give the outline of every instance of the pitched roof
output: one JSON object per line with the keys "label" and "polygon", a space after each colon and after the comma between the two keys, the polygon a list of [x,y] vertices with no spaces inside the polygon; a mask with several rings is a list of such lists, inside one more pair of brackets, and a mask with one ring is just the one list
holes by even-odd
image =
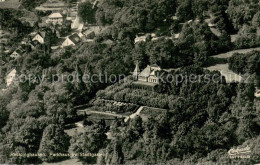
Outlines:
{"label": "pitched roof", "polygon": [[139,76],[144,77],[149,77],[149,76],[151,72],[151,67],[148,65],[139,75]]}
{"label": "pitched roof", "polygon": [[63,18],[63,16],[59,13],[52,13],[52,14],[47,17],[49,18]]}
{"label": "pitched roof", "polygon": [[160,71],[162,69],[156,64],[151,65],[149,67],[149,65],[138,75],[142,77],[156,76],[156,71]]}
{"label": "pitched roof", "polygon": [[45,31],[39,31],[41,32],[37,32],[34,36],[35,37],[36,35],[40,35],[43,39],[44,37],[45,39],[46,33]]}
{"label": "pitched roof", "polygon": [[16,72],[17,72],[16,69],[14,69],[10,71],[7,75],[8,78],[11,77],[15,76]]}
{"label": "pitched roof", "polygon": [[102,42],[103,43],[109,45],[113,44],[115,42],[109,39]]}
{"label": "pitched roof", "polygon": [[19,49],[17,49],[12,53],[13,55],[16,51],[17,54],[22,55],[23,53],[23,51]]}
{"label": "pitched roof", "polygon": [[74,34],[68,37],[74,44],[76,44],[80,42],[80,38],[78,34],[76,33],[74,33]]}
{"label": "pitched roof", "polygon": [[150,76],[155,76],[155,71],[157,70],[153,70],[150,74]]}

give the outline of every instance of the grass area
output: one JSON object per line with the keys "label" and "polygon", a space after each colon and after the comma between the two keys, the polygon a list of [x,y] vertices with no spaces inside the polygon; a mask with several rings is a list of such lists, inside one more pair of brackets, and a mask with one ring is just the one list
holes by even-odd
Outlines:
{"label": "grass area", "polygon": [[93,122],[96,122],[102,120],[100,119],[104,119],[106,123],[107,126],[110,126],[111,124],[115,119],[115,117],[111,116],[104,115],[100,114],[93,114],[89,116],[88,119]]}
{"label": "grass area", "polygon": [[228,68],[228,64],[218,64],[213,66],[207,67],[205,68],[211,71],[219,71],[226,79],[227,83],[234,82],[234,81],[236,82],[240,82],[242,79],[243,78],[239,75],[235,73],[231,70]]}
{"label": "grass area", "polygon": [[4,9],[5,8],[9,8],[18,9],[19,8],[21,4],[20,0],[8,0],[4,2],[0,2],[0,8]]}
{"label": "grass area", "polygon": [[93,106],[92,105],[91,110],[103,112],[111,112],[123,115],[131,113],[129,114],[131,114],[135,111],[136,111],[139,106],[138,105],[126,103],[114,101],[115,100],[107,100],[96,98],[98,99],[94,99],[91,101]]}
{"label": "grass area", "polygon": [[254,48],[244,49],[234,50],[229,52],[216,55],[210,57],[219,58],[228,58],[233,57],[231,56],[235,53],[240,53],[245,54],[252,51],[260,51],[260,47],[256,48]]}
{"label": "grass area", "polygon": [[159,120],[161,115],[167,112],[165,109],[154,108],[148,107],[144,107],[142,111],[140,113],[140,117],[141,117],[143,121],[148,121],[149,118],[153,118],[157,120]]}
{"label": "grass area", "polygon": [[107,114],[92,113],[86,113],[87,115],[88,120],[92,121],[94,123],[100,121],[102,119],[104,119],[107,125],[110,125],[113,120],[115,120],[116,116],[106,115]]}

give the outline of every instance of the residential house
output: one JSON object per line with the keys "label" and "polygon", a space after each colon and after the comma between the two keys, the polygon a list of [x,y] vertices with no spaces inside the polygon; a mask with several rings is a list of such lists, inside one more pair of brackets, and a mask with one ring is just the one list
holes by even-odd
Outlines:
{"label": "residential house", "polygon": [[155,84],[159,84],[159,82],[160,82],[158,77],[157,76],[157,71],[161,71],[162,70],[159,66],[155,64],[151,65],[148,65],[144,70],[140,72],[140,70],[137,62],[134,72],[133,71],[133,75],[134,79],[138,81],[143,82]]}
{"label": "residential house", "polygon": [[114,41],[113,41],[109,39],[106,40],[101,43],[108,45],[110,45],[114,44]]}
{"label": "residential house", "polygon": [[92,33],[92,32],[96,33],[94,34],[97,35],[101,33],[103,31],[107,29],[107,27],[97,26],[92,26],[88,25],[87,27],[83,27],[82,32],[83,34],[87,36],[88,35]]}
{"label": "residential house", "polygon": [[146,40],[147,36],[145,34],[141,33],[139,33],[138,35],[137,33],[135,40],[135,44],[139,42],[143,42],[141,41],[146,42]]}
{"label": "residential house", "polygon": [[[11,51],[11,47],[9,46],[4,46],[3,49],[4,47],[4,52],[5,54],[9,54]],[[1,45],[0,43],[0,47],[1,49]],[[2,44],[2,46],[3,46],[3,45]]]}
{"label": "residential house", "polygon": [[82,33],[84,36],[82,37],[84,42],[91,42],[95,41],[93,39],[98,35],[107,29],[107,27],[96,26],[92,26],[88,25],[87,27],[83,27],[82,32]]}
{"label": "residential house", "polygon": [[0,44],[6,44],[10,41],[9,40],[8,38],[0,38]]}
{"label": "residential house", "polygon": [[7,50],[4,50],[5,55],[6,54],[10,53],[10,50],[6,49]]}
{"label": "residential house", "polygon": [[32,41],[37,41],[41,44],[44,44],[45,43],[44,40],[45,42],[46,32],[39,32],[37,33],[36,34],[33,38]]}
{"label": "residential house", "polygon": [[7,87],[11,85],[15,79],[16,73],[16,69],[14,69],[7,75],[6,80]]}
{"label": "residential house", "polygon": [[81,32],[78,32],[78,36],[81,38],[85,37],[84,36]]}
{"label": "residential house", "polygon": [[22,44],[20,45],[27,45],[29,42],[30,41],[29,38],[25,37],[25,39],[24,37],[20,43]]}
{"label": "residential house", "polygon": [[74,34],[66,38],[64,42],[63,42],[61,46],[62,48],[65,47],[70,46],[74,46],[78,44],[81,40],[80,36],[76,33],[74,33]]}
{"label": "residential house", "polygon": [[178,20],[178,17],[176,16],[172,16],[171,19],[174,20]]}
{"label": "residential house", "polygon": [[21,49],[17,49],[9,56],[15,59],[19,58],[20,57],[21,57],[24,52],[25,51]]}
{"label": "residential house", "polygon": [[51,24],[56,25],[57,24],[62,25],[63,21],[63,16],[59,13],[51,13],[53,14],[49,15],[47,20],[46,21],[47,24]]}
{"label": "residential house", "polygon": [[138,35],[137,33],[135,40],[135,44],[139,42],[147,42],[145,41],[152,39],[150,40],[155,41],[161,38],[162,37],[156,37],[158,36],[154,33],[149,33],[143,34],[145,33],[139,33]]}
{"label": "residential house", "polygon": [[4,31],[0,29],[0,44],[6,44],[10,41],[10,37],[11,33],[8,31]]}
{"label": "residential house", "polygon": [[93,31],[89,33],[85,33],[86,40],[87,39],[94,39],[96,35],[94,31]]}
{"label": "residential house", "polygon": [[174,33],[174,39],[178,39],[180,35],[180,33],[176,33],[175,35]]}

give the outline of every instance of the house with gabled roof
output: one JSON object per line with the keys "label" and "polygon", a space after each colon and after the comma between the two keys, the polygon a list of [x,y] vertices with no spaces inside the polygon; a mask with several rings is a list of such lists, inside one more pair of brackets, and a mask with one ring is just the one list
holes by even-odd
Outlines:
{"label": "house with gabled roof", "polygon": [[62,43],[61,47],[74,46],[78,44],[79,42],[80,44],[81,39],[79,35],[76,33],[74,33],[74,34],[66,38],[64,42]]}
{"label": "house with gabled roof", "polygon": [[46,35],[46,32],[42,32],[44,31],[40,32],[37,32],[33,38],[32,41],[37,41],[42,44],[44,44],[45,39]]}
{"label": "house with gabled roof", "polygon": [[134,79],[141,82],[145,82],[155,84],[159,84],[160,80],[159,82],[159,79],[157,75],[157,72],[163,70],[156,64],[151,65],[147,65],[147,67],[142,71],[140,71],[138,64],[137,62],[134,72],[133,71],[133,75]]}
{"label": "house with gabled roof", "polygon": [[63,22],[63,16],[59,13],[51,13],[53,14],[49,15],[47,20],[46,21],[47,24],[51,23],[52,24],[56,25],[57,24],[61,25]]}
{"label": "house with gabled roof", "polygon": [[19,49],[17,49],[9,56],[16,59],[22,56],[24,52],[24,50],[17,48]]}

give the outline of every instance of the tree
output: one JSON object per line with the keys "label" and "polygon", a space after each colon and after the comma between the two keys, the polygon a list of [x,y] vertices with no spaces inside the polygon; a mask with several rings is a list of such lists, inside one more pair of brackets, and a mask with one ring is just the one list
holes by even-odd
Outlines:
{"label": "tree", "polygon": [[258,27],[260,26],[260,12],[257,12],[254,16],[252,20],[252,25],[257,28]]}
{"label": "tree", "polygon": [[190,0],[184,0],[186,1],[182,1],[182,3],[178,6],[177,10],[177,14],[176,14],[180,20],[185,21],[187,21],[193,19],[194,15],[194,14],[192,10],[192,1]]}
{"label": "tree", "polygon": [[47,1],[48,0],[41,0],[37,1],[31,0],[22,0],[21,3],[22,1],[22,6],[28,10],[32,10],[36,7]]}
{"label": "tree", "polygon": [[78,13],[81,18],[85,24],[85,22],[86,22],[90,24],[92,24],[96,22],[95,18],[96,8],[93,8],[93,5],[89,2],[84,2],[79,4],[79,9]]}
{"label": "tree", "polygon": [[44,161],[51,162],[61,160],[65,158],[61,156],[62,157],[53,156],[50,154],[61,153],[65,154],[68,152],[69,144],[69,136],[64,132],[64,128],[59,124],[50,124],[44,129],[42,139],[40,145],[40,149],[39,147],[38,153],[44,154],[46,156],[42,156],[41,159]]}

